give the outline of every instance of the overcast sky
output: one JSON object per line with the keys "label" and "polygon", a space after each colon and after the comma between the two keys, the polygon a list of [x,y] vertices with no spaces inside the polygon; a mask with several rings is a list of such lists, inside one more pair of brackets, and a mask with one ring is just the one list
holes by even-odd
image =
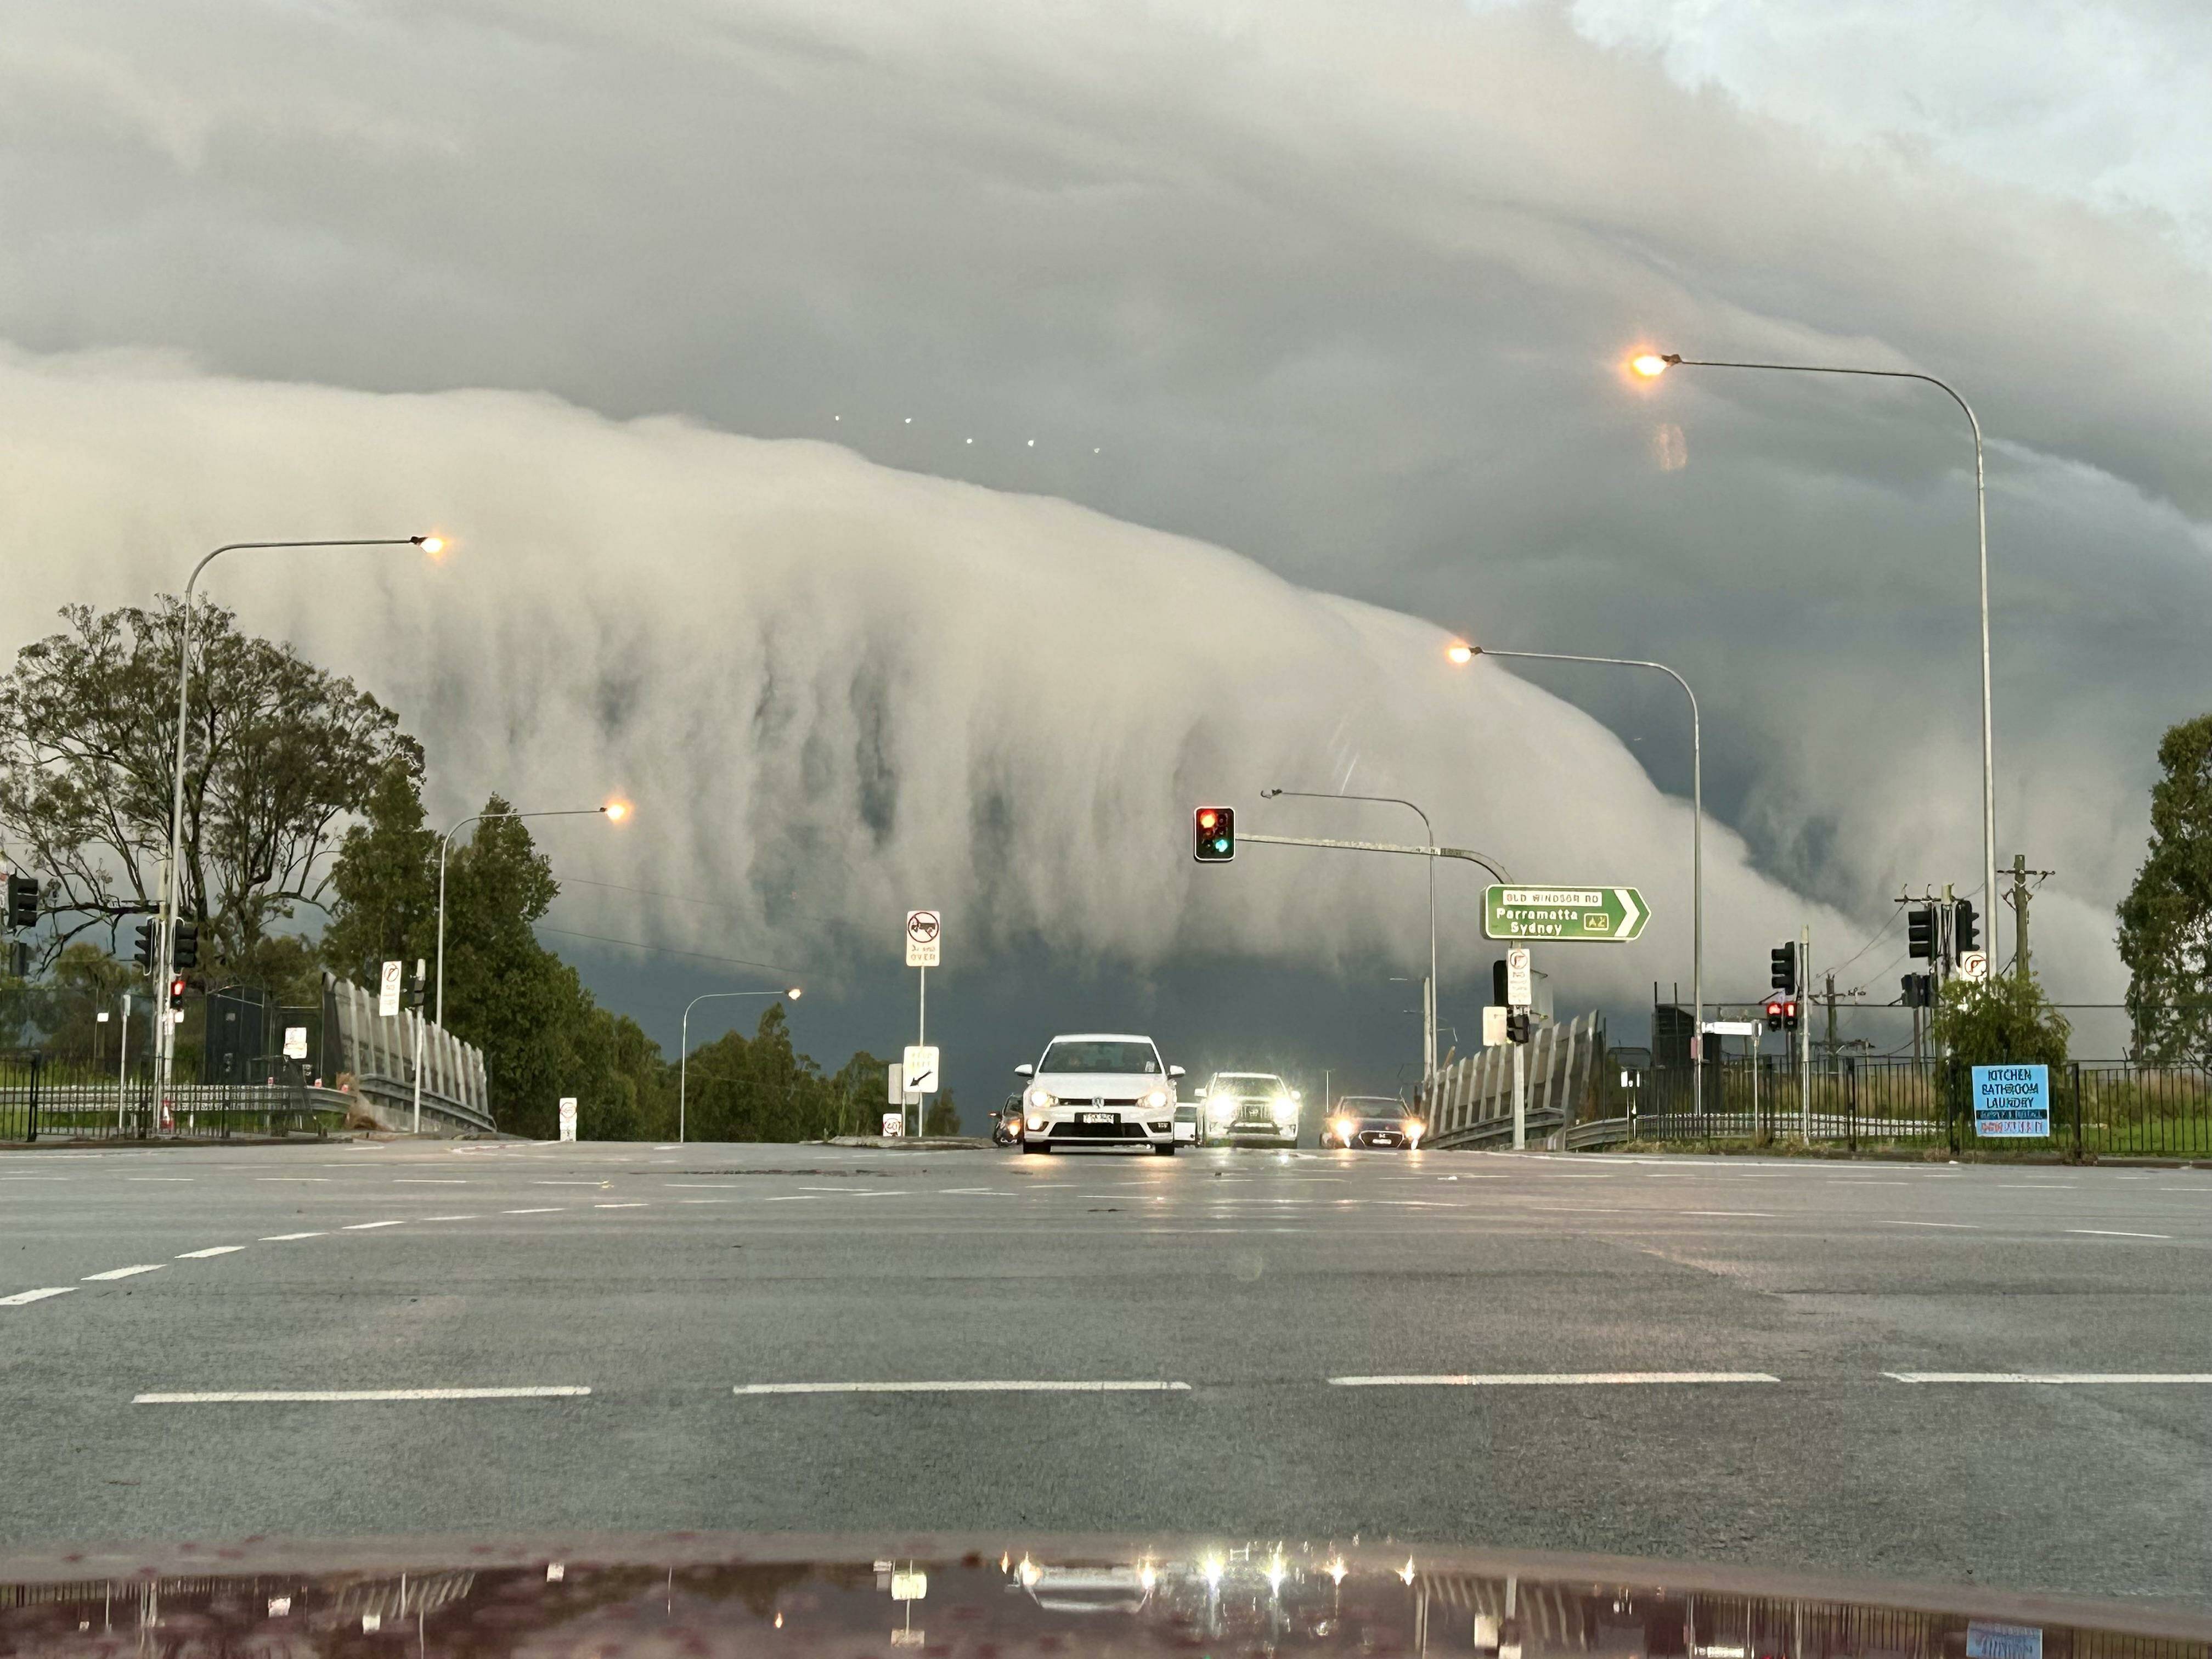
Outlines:
{"label": "overcast sky", "polygon": [[[940,897],[980,946],[975,1004],[1046,1024],[1126,1004],[1205,1028],[1176,977],[1212,952],[1267,984],[1286,1037],[1425,953],[1413,876],[1336,864],[1192,874],[1179,827],[1194,791],[1218,787],[1268,823],[1327,834],[1347,821],[1258,804],[1261,783],[1413,795],[1449,841],[1510,850],[1527,878],[1639,879],[1669,906],[1649,945],[1561,963],[1566,997],[1627,1011],[1686,970],[1683,708],[1670,684],[1602,670],[1447,676],[1433,656],[1450,630],[1504,646],[1661,658],[1690,678],[1705,709],[1710,983],[1736,996],[1762,989],[1767,935],[1808,918],[1843,988],[1894,997],[1899,885],[1979,883],[1972,451],[1960,411],[1930,388],[1696,370],[1631,385],[1630,349],[1923,369],[1960,386],[1988,432],[2001,854],[2052,872],[2035,912],[2038,963],[2070,1000],[2118,997],[2111,910],[2140,860],[2157,734],[2212,702],[2203,620],[2212,612],[2212,37],[2198,5],[1814,3],[974,4],[973,0],[165,5],[32,0],[0,31],[0,542],[11,574],[3,646],[43,633],[55,604],[142,599],[212,539],[440,524],[464,544],[436,576],[226,574],[216,591],[386,696],[431,747],[435,810],[464,812],[490,787],[596,787],[604,771],[653,799],[623,850],[569,854],[563,869],[731,908],[570,889],[572,927],[714,954],[807,961],[847,987],[824,1050],[901,1021],[877,914]],[[560,941],[611,1000],[649,1017],[709,963]],[[1462,904],[1448,978],[1465,1030],[1489,957]],[[1390,1008],[1340,1040],[1365,1056],[1405,1046]]]}

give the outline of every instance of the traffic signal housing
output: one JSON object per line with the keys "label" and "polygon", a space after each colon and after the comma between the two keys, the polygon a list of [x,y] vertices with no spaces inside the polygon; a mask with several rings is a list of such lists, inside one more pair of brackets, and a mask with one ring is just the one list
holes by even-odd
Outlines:
{"label": "traffic signal housing", "polygon": [[1901,977],[1902,1005],[1910,1007],[1930,1007],[1934,1006],[1934,981],[1932,975],[1905,975]]}
{"label": "traffic signal housing", "polygon": [[1507,1022],[1507,1033],[1510,1042],[1526,1044],[1532,1039],[1532,1017],[1529,1010],[1520,1008],[1509,1009]]}
{"label": "traffic signal housing", "polygon": [[1764,1010],[1766,1029],[1771,1031],[1782,1030],[1784,1004],[1781,998],[1771,998],[1765,1002]]}
{"label": "traffic signal housing", "polygon": [[198,923],[181,917],[176,921],[173,952],[172,967],[180,971],[195,968],[198,962]]}
{"label": "traffic signal housing", "polygon": [[1799,1028],[1800,1018],[1800,1004],[1794,997],[1784,1000],[1783,1006],[1783,1023],[1784,1030],[1793,1031]]}
{"label": "traffic signal housing", "polygon": [[1197,862],[1231,861],[1235,854],[1234,809],[1227,806],[1201,805],[1194,810],[1194,855]]}
{"label": "traffic signal housing", "polygon": [[1921,904],[1908,911],[1908,955],[1914,959],[1932,960],[1936,954],[1935,927],[1935,908],[1933,905]]}
{"label": "traffic signal housing", "polygon": [[23,931],[36,926],[40,885],[36,878],[19,874],[10,874],[7,879],[7,925],[11,930]]}
{"label": "traffic signal housing", "polygon": [[137,931],[138,945],[137,957],[140,969],[150,975],[155,971],[158,946],[159,922],[149,919],[141,923]]}
{"label": "traffic signal housing", "polygon": [[1960,898],[1954,904],[1954,935],[1956,951],[1961,954],[1978,949],[1978,917],[1975,908],[1970,901]]}
{"label": "traffic signal housing", "polygon": [[1799,988],[1797,944],[1794,941],[1783,944],[1771,951],[1771,988],[1786,994],[1793,994]]}
{"label": "traffic signal housing", "polygon": [[169,981],[168,1006],[173,1011],[181,1010],[184,1005],[188,981],[182,975],[173,975]]}

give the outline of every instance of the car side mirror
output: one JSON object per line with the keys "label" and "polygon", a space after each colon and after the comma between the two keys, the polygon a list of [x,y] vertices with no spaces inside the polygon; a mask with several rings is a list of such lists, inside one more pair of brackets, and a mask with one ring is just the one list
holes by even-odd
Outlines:
{"label": "car side mirror", "polygon": [[1170,1065],[1167,1070],[1170,1078],[1179,1078],[1186,1075],[1186,1068],[1180,1066]]}
{"label": "car side mirror", "polygon": [[1036,1074],[1033,1064],[1024,1063],[1015,1066],[1014,1071],[1016,1075],[1025,1078],[1031,1078]]}

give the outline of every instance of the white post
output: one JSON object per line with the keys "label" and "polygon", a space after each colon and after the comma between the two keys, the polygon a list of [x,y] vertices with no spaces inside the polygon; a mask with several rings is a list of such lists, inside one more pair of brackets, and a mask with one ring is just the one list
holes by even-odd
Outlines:
{"label": "white post", "polygon": [[1525,1151],[1527,1138],[1527,1109],[1524,1051],[1527,1044],[1516,1042],[1510,1045],[1512,1049],[1513,1117],[1513,1146],[1516,1151]]}
{"label": "white post", "polygon": [[[919,998],[917,1046],[926,1046],[927,966],[918,968],[919,983]],[[923,1132],[926,1121],[927,1097],[917,1093],[915,1097],[914,1135],[919,1138]]]}
{"label": "white post", "polygon": [[1811,1139],[1809,1044],[1810,1023],[1802,991],[1810,983],[1809,927],[1808,923],[1802,927],[1799,956],[1801,991],[1798,996],[1800,1066],[1801,1073],[1801,1136],[1809,1146]]}
{"label": "white post", "polygon": [[118,1063],[118,1109],[117,1126],[119,1133],[125,1127],[127,1094],[127,1060],[129,1019],[131,1010],[131,993],[122,992],[122,1018]]}

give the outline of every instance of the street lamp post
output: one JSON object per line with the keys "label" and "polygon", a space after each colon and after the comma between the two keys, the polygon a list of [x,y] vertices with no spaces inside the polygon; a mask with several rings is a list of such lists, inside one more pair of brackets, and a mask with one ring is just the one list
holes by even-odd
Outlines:
{"label": "street lamp post", "polygon": [[1704,1034],[1702,990],[1702,871],[1701,851],[1702,791],[1701,726],[1697,698],[1686,679],[1672,668],[1656,661],[1540,652],[1497,649],[1462,641],[1447,647],[1448,659],[1463,665],[1479,655],[1508,659],[1537,659],[1649,669],[1668,675],[1683,690],[1689,702],[1692,728],[1692,884],[1693,942],[1692,988],[1694,1013],[1693,1076],[1696,1096],[1701,1110]]}
{"label": "street lamp post", "polygon": [[793,1000],[798,1000],[804,994],[801,988],[793,987],[782,991],[744,991],[703,994],[691,1000],[684,1011],[679,1042],[679,1124],[678,1144],[685,1142],[688,1082],[688,1020],[690,1012],[698,1001],[720,998],[786,997]]}
{"label": "street lamp post", "polygon": [[[432,535],[416,535],[404,538],[264,541],[223,544],[205,554],[191,569],[184,595],[179,658],[177,728],[173,772],[172,815],[160,931],[160,976],[165,982],[173,970],[175,930],[181,903],[181,827],[186,744],[190,653],[192,635],[193,599],[199,575],[214,559],[231,550],[416,546],[434,556],[444,550],[444,539]],[[165,994],[155,996],[158,1082],[157,1100],[167,1100],[172,1089],[175,1040],[174,1019]]]}
{"label": "street lamp post", "polygon": [[442,987],[447,860],[452,838],[468,824],[487,819],[515,819],[560,816],[603,816],[617,823],[627,817],[630,809],[625,802],[613,801],[591,809],[560,809],[545,811],[487,812],[472,814],[457,822],[441,840],[435,953],[434,1022],[442,1025]]}
{"label": "street lamp post", "polygon": [[[1437,935],[1435,872],[1436,862],[1432,857],[1427,860],[1430,963],[1424,1006],[1424,1046],[1425,1082],[1434,1078],[1437,1068]],[[1283,797],[1334,799],[1401,805],[1414,811],[1423,823],[1426,846],[1437,844],[1428,815],[1417,805],[1401,798],[1370,796],[1334,792],[1304,792],[1270,787],[1261,791],[1262,799]]]}
{"label": "street lamp post", "polygon": [[1957,390],[1936,376],[1919,372],[1818,365],[1689,359],[1677,354],[1644,353],[1632,359],[1630,367],[1645,379],[1655,379],[1675,367],[1706,367],[1914,380],[1937,387],[1956,403],[1969,421],[1974,445],[1978,549],[1982,767],[1982,832],[1984,872],[1984,904],[1994,918],[1996,903],[1991,672],[1985,479],[1983,434],[1974,410]]}

